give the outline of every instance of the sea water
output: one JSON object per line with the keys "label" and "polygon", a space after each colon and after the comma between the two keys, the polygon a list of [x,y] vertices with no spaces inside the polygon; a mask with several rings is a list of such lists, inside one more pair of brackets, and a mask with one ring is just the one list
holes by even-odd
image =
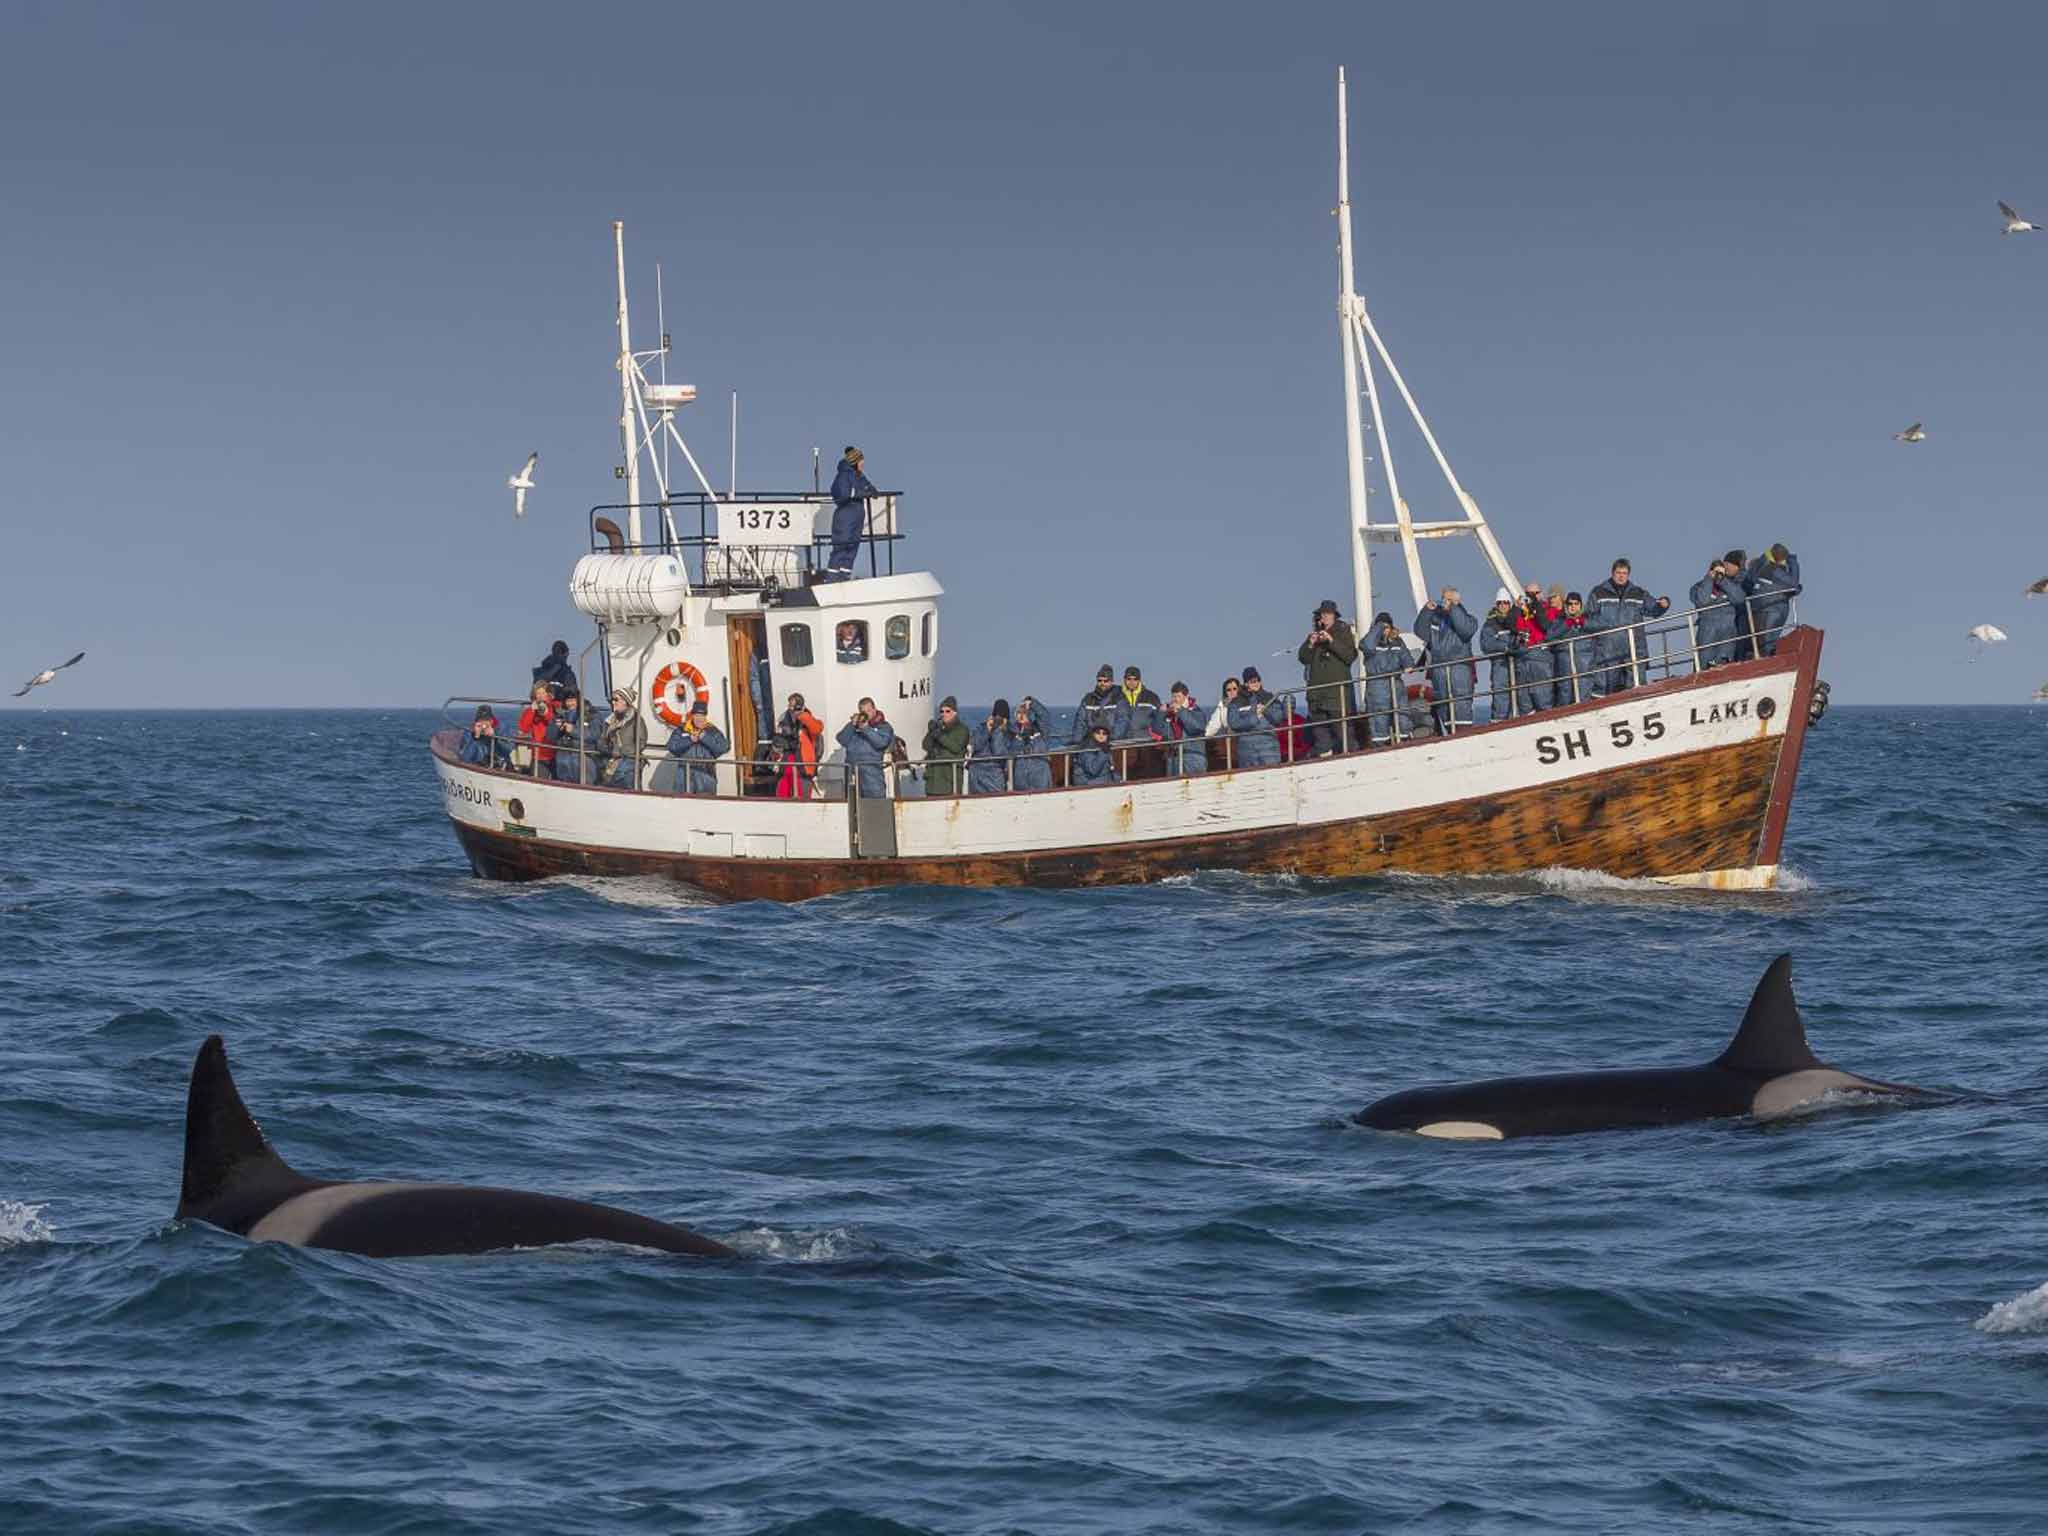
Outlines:
{"label": "sea water", "polygon": [[[88,714],[47,708],[0,725],[0,1532],[2039,1531],[2048,1500],[2048,712],[1841,708],[1811,735],[1777,894],[1715,895],[1537,868],[1476,880],[1390,878],[1333,884],[1210,873],[1149,888],[1079,892],[896,890],[786,905],[715,906],[652,880],[487,884],[470,875],[442,815],[423,713]],[[488,1181],[606,1201],[715,1233],[745,1257],[713,1264],[600,1246],[402,1262],[290,1249],[174,1221],[189,1065],[207,1033],[223,1033],[244,1095],[286,1158],[308,1174]],[[1851,1070],[1960,1094],[1936,1109],[1846,1102],[1788,1119],[1451,1146],[1358,1129],[1347,1117],[1396,1088],[1485,1075],[1703,1061],[1723,1048],[1763,967],[1785,949],[1817,1052]]]}

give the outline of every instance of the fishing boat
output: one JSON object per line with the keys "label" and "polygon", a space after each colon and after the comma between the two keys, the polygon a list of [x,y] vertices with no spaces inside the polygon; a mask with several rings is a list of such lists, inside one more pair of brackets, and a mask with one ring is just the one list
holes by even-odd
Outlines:
{"label": "fishing boat", "polygon": [[[595,626],[576,667],[592,700],[628,687],[648,734],[641,761],[596,765],[578,749],[557,749],[553,773],[530,748],[464,753],[462,723],[476,704],[518,709],[523,700],[455,698],[430,750],[454,833],[478,876],[509,881],[567,875],[658,876],[722,899],[794,900],[888,884],[1066,887],[1149,882],[1211,869],[1338,879],[1379,874],[1490,875],[1556,867],[1721,889],[1766,889],[1775,884],[1805,733],[1825,710],[1820,631],[1798,623],[1795,601],[1781,624],[1743,633],[1738,654],[1700,644],[1697,613],[1671,613],[1626,629],[1626,671],[1589,674],[1558,652],[1561,704],[1470,722],[1430,693],[1431,674],[1411,674],[1373,732],[1391,739],[1362,751],[1368,710],[1352,698],[1341,751],[1248,767],[1228,734],[1200,742],[1206,772],[1173,775],[1154,740],[1117,743],[1121,782],[1070,786],[1063,740],[1053,743],[1051,787],[967,794],[957,765],[885,760],[866,785],[849,772],[832,734],[868,698],[914,743],[937,697],[943,587],[930,572],[906,568],[902,492],[863,494],[856,568],[829,569],[830,494],[808,491],[715,490],[676,423],[697,390],[668,380],[669,337],[636,351],[630,322],[622,226],[614,225],[624,501],[591,509],[588,548],[570,573],[570,600]],[[1478,503],[1460,483],[1355,287],[1344,78],[1338,84],[1339,317],[1347,454],[1346,522],[1356,615],[1374,614],[1371,547],[1398,545],[1417,610],[1429,601],[1420,554],[1433,539],[1472,537],[1509,593],[1523,588]],[[1410,514],[1387,441],[1381,371],[1425,442],[1459,515],[1431,521]],[[826,727],[818,758],[800,768],[776,759],[779,703],[794,691]],[[683,765],[663,745],[697,704],[730,743],[718,761]],[[1367,502],[1381,493],[1392,521],[1375,521]]]}

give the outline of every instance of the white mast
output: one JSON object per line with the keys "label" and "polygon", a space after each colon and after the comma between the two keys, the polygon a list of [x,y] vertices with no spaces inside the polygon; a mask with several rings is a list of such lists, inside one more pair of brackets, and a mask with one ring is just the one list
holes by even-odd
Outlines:
{"label": "white mast", "polygon": [[617,366],[620,374],[622,410],[620,421],[628,511],[628,544],[636,551],[642,543],[639,488],[639,443],[636,428],[636,403],[634,387],[636,367],[631,351],[629,315],[623,252],[623,221],[614,220],[617,281],[617,312],[620,348]]}
{"label": "white mast", "polygon": [[[1417,610],[1429,605],[1429,594],[1419,555],[1418,540],[1468,534],[1475,537],[1503,585],[1518,592],[1519,582],[1474,500],[1461,485],[1401,375],[1356,290],[1348,178],[1348,117],[1345,73],[1340,66],[1338,79],[1340,231],[1341,290],[1339,304],[1346,382],[1346,433],[1354,584],[1361,630],[1373,614],[1367,544],[1375,542],[1400,542]],[[1377,352],[1465,516],[1454,520],[1415,523],[1400,490],[1377,390],[1373,358]],[[1367,502],[1359,400],[1359,375],[1361,371],[1395,517],[1393,524],[1373,524]]]}

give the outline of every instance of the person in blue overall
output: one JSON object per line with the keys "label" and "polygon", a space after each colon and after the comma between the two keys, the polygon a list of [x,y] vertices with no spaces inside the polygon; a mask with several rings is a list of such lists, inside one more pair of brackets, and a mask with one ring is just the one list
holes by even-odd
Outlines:
{"label": "person in blue overall", "polygon": [[967,788],[970,795],[1001,794],[1009,788],[1007,752],[1011,710],[1007,700],[997,699],[992,706],[988,716],[980,725],[970,727],[970,753],[967,772]]}
{"label": "person in blue overall", "polygon": [[1799,591],[1801,584],[1799,559],[1783,543],[1776,543],[1754,561],[1746,572],[1750,589],[1749,616],[1755,654],[1762,656],[1773,655],[1790,616],[1791,597]]}
{"label": "person in blue overall", "polygon": [[1110,750],[1110,726],[1098,723],[1090,727],[1086,742],[1072,754],[1070,761],[1070,787],[1086,787],[1121,783],[1122,779],[1116,768],[1113,755]]}
{"label": "person in blue overall", "polygon": [[1603,696],[1640,686],[1649,656],[1647,633],[1642,621],[1665,614],[1670,606],[1669,596],[1652,597],[1648,590],[1632,582],[1631,563],[1623,557],[1612,562],[1610,579],[1595,586],[1587,597],[1588,627],[1598,631],[1595,643],[1595,660],[1600,670],[1593,680],[1593,693]]}
{"label": "person in blue overall", "polygon": [[1581,593],[1571,592],[1566,595],[1561,614],[1549,629],[1554,643],[1555,697],[1558,708],[1574,705],[1592,697],[1591,689],[1596,633],[1590,626]]}
{"label": "person in blue overall", "polygon": [[1370,744],[1382,747],[1393,740],[1403,674],[1415,661],[1388,612],[1377,614],[1363,641],[1367,724]]}
{"label": "person in blue overall", "polygon": [[471,725],[462,732],[458,745],[458,758],[466,764],[502,769],[509,764],[510,748],[498,735],[499,723],[489,705],[478,705]]}
{"label": "person in blue overall", "polygon": [[1479,630],[1479,649],[1491,659],[1489,678],[1491,690],[1489,721],[1505,720],[1515,713],[1514,677],[1526,641],[1513,615],[1511,594],[1502,586]]}
{"label": "person in blue overall", "polygon": [[679,760],[676,772],[676,793],[691,795],[716,795],[717,779],[714,763],[729,750],[729,741],[723,732],[708,720],[708,707],[704,701],[695,701],[683,725],[672,731],[667,743],[667,751]]}
{"label": "person in blue overall", "polygon": [[1042,706],[1033,696],[1024,695],[1012,715],[1005,742],[1005,751],[1010,773],[1010,788],[1019,791],[1052,789],[1053,783],[1047,736],[1044,728]]}
{"label": "person in blue overall", "polygon": [[870,697],[862,697],[856,712],[835,736],[843,751],[845,762],[856,770],[857,793],[864,798],[884,798],[887,791],[882,765],[896,739],[896,734]]}
{"label": "person in blue overall", "polygon": [[1738,640],[1744,633],[1749,585],[1745,572],[1745,553],[1738,548],[1710,564],[1705,576],[1690,588],[1689,601],[1695,611],[1694,626],[1698,669],[1703,670],[1738,659]]}
{"label": "person in blue overall", "polygon": [[1114,739],[1126,713],[1125,697],[1113,686],[1113,670],[1106,662],[1097,669],[1095,688],[1078,702],[1070,730],[1069,745],[1079,745],[1084,741],[1093,725],[1099,723],[1108,726]]}
{"label": "person in blue overall", "polygon": [[1164,736],[1167,743],[1167,771],[1170,776],[1185,777],[1206,772],[1208,768],[1206,739],[1207,717],[1193,698],[1185,682],[1176,681],[1172,686],[1166,711]]}
{"label": "person in blue overall", "polygon": [[1438,601],[1419,612],[1414,628],[1421,642],[1433,694],[1432,708],[1439,732],[1445,734],[1473,723],[1474,668],[1471,645],[1479,624],[1462,603],[1458,588],[1445,586]]}
{"label": "person in blue overall", "polygon": [[829,490],[834,502],[832,525],[832,546],[825,575],[827,580],[846,580],[852,578],[854,562],[866,522],[867,498],[879,493],[863,472],[864,455],[857,446],[846,445]]}
{"label": "person in blue overall", "polygon": [[1243,768],[1274,765],[1281,761],[1280,743],[1274,729],[1290,721],[1286,700],[1265,691],[1258,668],[1247,666],[1242,673],[1242,690],[1228,706],[1225,719],[1232,736],[1234,767]]}

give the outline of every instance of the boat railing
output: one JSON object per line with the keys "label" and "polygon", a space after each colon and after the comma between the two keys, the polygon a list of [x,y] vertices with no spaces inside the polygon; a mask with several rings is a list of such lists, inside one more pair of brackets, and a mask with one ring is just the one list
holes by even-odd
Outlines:
{"label": "boat railing", "polygon": [[[1302,761],[1330,749],[1344,754],[1474,729],[1471,706],[1489,700],[1488,724],[1562,708],[1769,654],[1798,620],[1790,607],[1783,625],[1701,643],[1697,628],[1703,609],[1573,635],[1517,651],[1440,661],[1417,660],[1402,672],[1320,685],[1303,684],[1267,693],[1257,727],[1176,738],[1128,737],[1106,742],[1118,782]],[[873,784],[877,772],[889,799],[971,797],[970,776],[1001,762],[1005,793],[1016,792],[1020,765],[1055,789],[1076,788],[1073,759],[1105,747],[1048,737],[1041,748],[986,757],[913,756],[903,739],[904,756],[862,766],[835,755],[810,763],[774,751],[772,732],[760,737],[766,754],[747,759],[683,757],[650,740],[633,766],[597,746],[603,714],[586,715],[580,746],[573,741],[535,741],[508,731],[477,765],[524,777],[596,787],[725,799],[845,799],[849,782]],[[1495,668],[1490,684],[1461,699],[1440,684],[1450,669],[1481,662]],[[446,700],[443,717],[458,730],[472,723],[456,712],[478,706],[523,711],[528,700],[461,696]],[[1623,637],[1624,648],[1576,667],[1574,649],[1602,635]],[[1549,651],[1553,659],[1532,669],[1527,662],[1531,651]],[[933,796],[933,770],[951,786]],[[1217,709],[1201,705],[1207,727]],[[1199,768],[1181,756],[1199,752]]]}
{"label": "boat railing", "polygon": [[[732,590],[798,588],[814,583],[826,570],[832,545],[829,524],[820,532],[820,511],[830,512],[836,504],[827,492],[753,492],[713,497],[700,492],[672,494],[666,501],[595,505],[589,512],[591,553],[670,554],[685,559],[694,586]],[[855,573],[871,576],[895,575],[895,546],[904,538],[898,527],[898,492],[880,492],[863,499],[863,522],[858,539]],[[721,515],[735,519],[752,539],[786,524],[792,537],[786,542],[723,543],[719,529]],[[641,513],[642,540],[633,543],[627,533],[634,511]]]}

